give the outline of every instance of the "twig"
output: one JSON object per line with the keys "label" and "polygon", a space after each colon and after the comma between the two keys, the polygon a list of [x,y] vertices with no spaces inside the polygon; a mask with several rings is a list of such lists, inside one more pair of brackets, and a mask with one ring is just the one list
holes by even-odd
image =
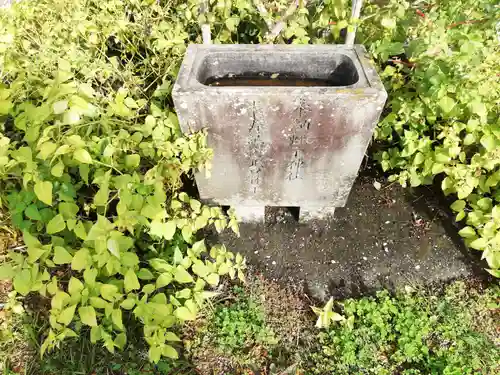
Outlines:
{"label": "twig", "polygon": [[9,248],[9,250],[15,251],[19,250],[22,251],[28,248],[27,247],[26,245],[25,245],[21,245],[23,246],[18,246],[13,248]]}
{"label": "twig", "polygon": [[[351,17],[351,21],[355,20],[360,18],[360,14],[362,6],[363,0],[353,0],[352,10]],[[354,44],[356,33],[357,27],[358,26],[354,25],[352,26],[353,30],[352,31],[348,31],[346,37],[345,44],[351,46]]]}
{"label": "twig", "polygon": [[285,13],[278,22],[273,25],[275,26],[270,27],[268,32],[265,38],[268,42],[272,42],[280,33],[284,29],[286,25],[287,20],[292,16],[298,7],[301,2],[304,7],[307,0],[294,0],[292,4],[288,8]]}
{"label": "twig", "polygon": [[451,24],[446,28],[450,29],[461,25],[466,25],[471,24],[478,23],[486,21],[486,19],[483,19],[479,20],[471,20],[463,21]]}
{"label": "twig", "polygon": [[269,17],[269,14],[267,10],[263,4],[260,0],[254,0],[254,4],[257,9],[262,17],[265,21],[267,26],[268,31],[271,30],[272,26],[272,23]]}
{"label": "twig", "polygon": [[211,32],[209,23],[206,14],[208,11],[209,7],[208,0],[202,0],[199,11],[200,15],[205,15],[205,21],[201,26],[203,44],[211,44]]}
{"label": "twig", "polygon": [[407,66],[410,67],[414,67],[415,65],[415,63],[407,62],[403,61],[399,59],[390,59],[387,61],[392,62],[398,64],[402,64]]}

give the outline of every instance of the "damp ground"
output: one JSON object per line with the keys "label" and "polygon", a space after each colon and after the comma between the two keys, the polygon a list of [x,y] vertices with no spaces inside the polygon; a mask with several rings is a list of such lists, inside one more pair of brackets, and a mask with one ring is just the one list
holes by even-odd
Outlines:
{"label": "damp ground", "polygon": [[219,235],[212,234],[211,241],[224,243],[230,250],[244,254],[250,266],[268,278],[286,285],[296,285],[317,300],[325,300],[332,296],[336,298],[353,297],[370,294],[383,288],[392,289],[418,284],[429,285],[471,276],[487,278],[477,254],[471,253],[457,234],[458,230],[447,208],[448,204],[440,199],[442,195],[431,187],[403,188],[397,183],[390,183],[369,165],[364,167],[357,179],[350,194],[346,207],[336,209],[334,217],[327,220],[299,223],[291,208],[266,208],[266,222],[259,224],[241,223],[240,228],[240,238],[227,231]]}

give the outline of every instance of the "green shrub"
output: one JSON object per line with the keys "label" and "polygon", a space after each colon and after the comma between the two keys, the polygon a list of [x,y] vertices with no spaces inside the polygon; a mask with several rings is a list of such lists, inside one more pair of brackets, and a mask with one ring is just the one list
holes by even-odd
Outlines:
{"label": "green shrub", "polygon": [[460,282],[448,287],[444,295],[437,297],[428,293],[416,292],[405,292],[392,297],[386,292],[379,292],[376,298],[349,299],[341,304],[345,320],[318,335],[321,349],[317,352],[313,351],[309,356],[308,373],[315,374],[396,374],[494,374],[499,370],[497,361],[500,351],[495,342],[498,338],[495,332],[494,309],[498,308],[498,288],[492,288],[483,294],[470,289],[464,283]]}
{"label": "green shrub", "polygon": [[9,252],[10,261],[0,267],[0,278],[12,278],[16,292],[24,296],[34,291],[50,299],[50,325],[40,352],[57,347],[63,339],[90,331],[91,342],[100,342],[110,351],[124,348],[127,340],[124,316],[130,310],[135,319],[144,325],[144,337],[150,346],[149,358],[157,363],[161,356],[178,358],[174,343],[180,341],[175,332],[184,321],[194,319],[205,299],[214,295],[204,289],[218,285],[220,276],[243,277],[244,261],[221,246],[206,249],[203,240],[196,241],[195,232],[211,224],[220,230],[228,226],[237,231],[236,218],[225,216],[220,208],[206,207],[179,190],[181,176],[196,168],[207,168],[211,153],[206,147],[204,133],[182,135],[170,105],[169,90],[189,37],[176,4],[162,6],[156,2],[122,1],[43,0],[38,2],[22,2],[1,13],[0,34],[0,70],[2,74],[0,112],[0,189],[3,204],[8,207],[13,225],[23,232],[25,247]]}
{"label": "green shrub", "polygon": [[[204,132],[184,135],[180,132],[169,94],[187,43],[200,42],[199,23],[210,22],[214,43],[256,43],[266,41],[302,43],[337,42],[341,29],[348,25],[349,8],[343,0],[326,0],[318,4],[300,2],[279,36],[269,41],[267,25],[279,19],[279,14],[290,6],[287,0],[267,2],[268,15],[261,15],[252,0],[216,1],[207,14],[199,15],[200,1],[115,0],[102,2],[94,0],[43,0],[35,2],[21,2],[0,12],[0,192],[2,205],[9,210],[12,224],[23,233],[25,247],[9,252],[10,261],[0,267],[0,278],[11,278],[16,292],[23,296],[35,291],[51,299],[50,326],[41,352],[57,347],[62,340],[90,329],[91,342],[101,342],[110,352],[127,345],[123,316],[128,310],[143,325],[151,360],[179,356],[172,344],[179,340],[175,332],[184,321],[194,319],[204,300],[214,294],[204,289],[218,285],[221,275],[243,278],[244,261],[219,245],[209,250],[196,237],[197,231],[213,224],[218,231],[228,227],[238,231],[234,215],[225,216],[220,208],[207,207],[181,191],[181,176],[209,167],[211,152],[206,146]],[[494,28],[496,10],[489,1],[429,2],[423,18],[404,0],[392,0],[383,5],[367,4],[359,34],[383,67],[387,58],[404,52],[410,61],[397,61],[382,71],[390,92],[389,115],[381,121],[376,138],[389,142],[386,150],[378,155],[383,168],[400,170],[395,178],[415,186],[431,182],[434,176],[443,175],[443,192],[459,195],[453,206],[459,220],[466,219],[468,225],[461,232],[471,247],[482,250],[493,274],[498,275],[498,229],[500,222],[497,193],[499,155],[495,147],[498,141],[498,45]]]}
{"label": "green shrub", "polygon": [[384,10],[375,5],[369,5],[364,11],[374,16],[361,28],[361,35],[378,63],[389,94],[387,113],[378,126],[375,138],[387,145],[376,156],[384,171],[392,170],[395,174],[390,179],[399,181],[403,185],[417,186],[438,180],[444,193],[455,200],[450,208],[456,213],[456,220],[465,222],[460,234],[471,248],[483,251],[482,257],[487,260],[490,273],[500,277],[500,169],[500,131],[500,79],[500,43],[496,29],[500,10],[491,0],[428,1],[412,5],[406,0],[390,0]]}

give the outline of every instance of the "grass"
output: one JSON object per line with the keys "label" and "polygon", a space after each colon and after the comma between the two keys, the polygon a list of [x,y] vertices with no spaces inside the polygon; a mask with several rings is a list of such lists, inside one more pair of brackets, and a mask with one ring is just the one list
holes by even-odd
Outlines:
{"label": "grass", "polygon": [[379,292],[376,296],[338,301],[335,307],[347,320],[326,330],[314,329],[315,317],[310,308],[310,302],[300,291],[283,287],[261,277],[249,275],[247,285],[226,285],[218,300],[196,321],[183,329],[184,359],[175,362],[163,361],[156,365],[150,364],[147,358],[147,346],[141,338],[140,327],[130,319],[127,323],[129,341],[124,351],[112,354],[99,345],[91,345],[87,333],[66,342],[64,347],[49,353],[40,359],[38,352],[47,323],[42,301],[26,299],[25,304],[27,314],[19,315],[3,312],[0,333],[0,362],[4,365],[2,374],[121,375],[158,374],[244,374],[289,375],[358,374],[403,375],[434,374],[455,375],[472,374],[491,375],[499,373],[500,339],[497,329],[500,316],[499,302],[500,290],[497,285],[487,287],[463,281],[455,282],[439,291],[408,288],[393,295],[386,291]]}
{"label": "grass", "polygon": [[[217,374],[226,373],[237,374],[268,373],[273,367],[276,373],[286,373],[316,375],[331,374],[385,374],[389,375],[438,374],[454,375],[471,374],[497,374],[500,369],[497,363],[500,356],[500,338],[497,331],[499,316],[499,286],[484,288],[464,282],[455,282],[440,292],[408,288],[393,295],[386,291],[379,292],[376,296],[338,302],[336,308],[347,320],[326,330],[313,330],[315,317],[307,310],[300,308],[290,291],[259,278],[252,278],[251,283],[244,288],[230,289],[222,299],[221,305],[208,312],[202,321],[197,323],[191,333],[185,337],[188,355],[204,374]],[[256,339],[263,332],[272,334],[272,342]],[[280,319],[276,321],[273,311],[280,310]],[[276,303],[278,299],[288,304]]]}

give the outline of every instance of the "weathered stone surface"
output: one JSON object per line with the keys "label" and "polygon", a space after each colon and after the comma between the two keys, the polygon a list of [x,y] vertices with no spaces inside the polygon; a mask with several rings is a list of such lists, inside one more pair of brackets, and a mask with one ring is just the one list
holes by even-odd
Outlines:
{"label": "weathered stone surface", "polygon": [[[251,207],[275,206],[338,207],[344,206],[387,95],[362,46],[347,47],[340,45],[190,45],[187,52],[173,91],[174,102],[183,131],[208,129],[208,145],[214,149],[212,176],[209,180],[199,173],[196,179],[201,198],[223,205]],[[296,87],[270,86],[207,86],[203,84],[208,78],[260,71],[270,73],[302,74],[305,78],[332,79],[337,86]]]}

